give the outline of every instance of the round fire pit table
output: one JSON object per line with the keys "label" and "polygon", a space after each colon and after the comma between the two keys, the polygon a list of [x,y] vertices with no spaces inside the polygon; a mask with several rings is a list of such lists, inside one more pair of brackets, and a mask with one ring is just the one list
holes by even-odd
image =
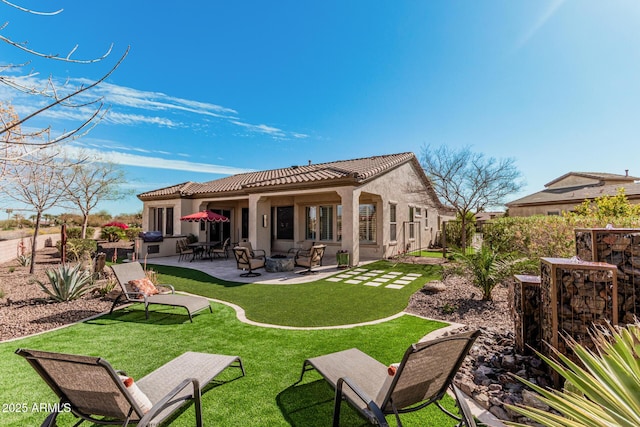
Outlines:
{"label": "round fire pit table", "polygon": [[266,257],[265,262],[265,270],[268,272],[282,272],[293,271],[295,266],[294,258],[290,257],[276,255],[271,257]]}

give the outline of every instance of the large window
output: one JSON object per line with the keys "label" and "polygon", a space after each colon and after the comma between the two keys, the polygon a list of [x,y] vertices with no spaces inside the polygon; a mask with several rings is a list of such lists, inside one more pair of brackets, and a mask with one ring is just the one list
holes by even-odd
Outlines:
{"label": "large window", "polygon": [[294,240],[294,228],[293,224],[294,212],[294,206],[283,206],[276,208],[276,219],[277,223],[276,228],[276,235],[277,239],[283,239]]}
{"label": "large window", "polygon": [[374,204],[361,204],[359,207],[359,238],[361,243],[376,243],[376,208]]}
{"label": "large window", "polygon": [[305,240],[316,240],[317,215],[317,211],[315,206],[309,206],[305,208],[306,215],[305,216]]}
{"label": "large window", "polygon": [[319,209],[320,219],[319,223],[320,229],[320,241],[332,241],[333,239],[334,220],[333,215],[333,206],[320,206]]}
{"label": "large window", "polygon": [[397,239],[397,206],[394,204],[390,204],[389,207],[389,211],[390,233],[390,240],[392,241],[396,241]]}

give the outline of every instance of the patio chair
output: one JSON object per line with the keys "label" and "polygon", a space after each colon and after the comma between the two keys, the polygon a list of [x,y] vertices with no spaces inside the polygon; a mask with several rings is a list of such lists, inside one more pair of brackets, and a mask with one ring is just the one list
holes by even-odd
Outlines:
{"label": "patio chair", "polygon": [[120,264],[113,264],[111,267],[123,292],[116,299],[111,308],[110,315],[119,301],[123,299],[127,302],[132,303],[144,303],[145,309],[145,318],[149,319],[149,305],[160,305],[182,307],[186,309],[191,322],[193,322],[192,315],[197,312],[208,308],[211,313],[213,311],[208,300],[202,297],[182,295],[175,294],[173,286],[165,284],[161,285],[170,288],[171,294],[149,294],[141,291],[131,282],[135,280],[144,279],[146,275],[139,261]]}
{"label": "patio chair", "polygon": [[190,255],[192,260],[195,257],[196,253],[196,248],[192,248],[188,246],[188,244],[187,239],[178,239],[176,242],[176,251],[177,251],[179,255],[178,262],[182,261],[185,257]]}
{"label": "patio chair", "polygon": [[237,356],[187,352],[167,363],[139,380],[132,380],[124,372],[115,370],[107,361],[99,357],[64,354],[34,350],[18,349],[15,353],[25,358],[59,398],[60,402],[47,417],[42,425],[53,427],[60,412],[70,411],[77,417],[81,418],[77,425],[86,420],[100,424],[122,425],[135,424],[141,427],[158,425],[166,420],[180,408],[193,400],[195,407],[196,426],[202,426],[201,394],[203,389],[220,373],[228,367],[240,367],[243,377],[245,373],[241,359]]}
{"label": "patio chair", "polygon": [[316,245],[307,250],[301,250],[296,253],[295,260],[295,265],[300,266],[308,268],[300,273],[305,274],[314,273],[313,268],[317,266],[321,266],[326,246],[327,245]]}
{"label": "patio chair", "polygon": [[228,259],[228,250],[230,242],[230,238],[226,238],[220,248],[215,248],[211,250],[211,255],[212,259],[218,257],[223,257],[223,256]]}
{"label": "patio chair", "polygon": [[266,259],[264,258],[256,258],[252,257],[249,248],[237,246],[233,250],[237,263],[237,268],[243,270],[248,270],[248,272],[239,275],[242,277],[254,277],[259,276],[262,274],[252,270],[265,267]]}
{"label": "patio chair", "polygon": [[238,246],[248,248],[250,253],[251,258],[266,258],[266,251],[261,249],[253,249],[252,246],[251,242],[247,241],[243,241],[243,242],[238,243]]}
{"label": "patio chair", "polygon": [[356,348],[308,359],[304,361],[298,384],[308,370],[316,369],[335,390],[333,425],[337,427],[339,423],[341,401],[345,399],[371,423],[388,427],[385,414],[394,414],[398,426],[402,425],[399,414],[419,410],[433,403],[445,413],[459,422],[458,426],[473,427],[473,420],[464,420],[470,412],[464,399],[460,400],[459,394],[454,394],[462,416],[456,416],[442,407],[439,402],[451,386],[455,375],[480,331],[471,331],[411,345],[406,351],[393,376],[391,369]]}

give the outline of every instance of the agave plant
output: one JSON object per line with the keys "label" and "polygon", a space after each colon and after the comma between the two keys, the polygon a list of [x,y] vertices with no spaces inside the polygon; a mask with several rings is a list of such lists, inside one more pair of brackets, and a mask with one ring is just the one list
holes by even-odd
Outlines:
{"label": "agave plant", "polygon": [[78,264],[73,267],[63,264],[56,269],[50,269],[46,271],[49,281],[48,283],[36,282],[44,292],[57,301],[69,301],[77,299],[81,297],[93,288],[92,276],[90,272],[82,268],[82,264]]}
{"label": "agave plant", "polygon": [[[575,363],[566,356],[553,349],[554,357],[550,358],[540,355],[553,369],[567,381],[563,391],[544,389],[521,378],[518,378],[541,395],[540,400],[559,412],[561,416],[534,408],[521,406],[510,406],[511,409],[545,426],[564,427],[610,427],[614,426],[629,427],[640,425],[640,322],[622,328],[609,325],[592,330],[591,337],[595,345],[595,350],[589,350],[571,338],[565,337],[567,343],[582,364]],[[513,426],[523,426],[522,424],[506,423]]]}

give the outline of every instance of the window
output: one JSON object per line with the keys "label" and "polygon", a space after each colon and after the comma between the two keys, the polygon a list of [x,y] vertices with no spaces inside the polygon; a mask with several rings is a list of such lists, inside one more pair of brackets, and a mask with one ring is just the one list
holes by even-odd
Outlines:
{"label": "window", "polygon": [[161,231],[162,231],[163,227],[163,220],[164,208],[156,208],[156,221],[154,230]]}
{"label": "window", "polygon": [[390,234],[390,240],[392,241],[396,241],[397,239],[397,214],[396,210],[397,206],[394,204],[390,204],[389,208]]}
{"label": "window", "polygon": [[337,242],[342,240],[342,206],[337,204],[336,209],[337,213],[336,218],[336,231],[337,235],[336,238]]}
{"label": "window", "polygon": [[361,243],[376,243],[376,210],[374,204],[361,204],[359,207],[359,238]]}
{"label": "window", "polygon": [[276,239],[284,239],[293,240],[294,236],[294,228],[293,224],[294,212],[294,206],[283,206],[276,208]]}
{"label": "window", "polygon": [[415,239],[415,226],[414,222],[415,218],[415,210],[417,209],[411,206],[409,208],[409,225],[408,223],[409,229],[409,239]]}
{"label": "window", "polygon": [[249,235],[249,209],[247,208],[242,208],[241,213],[241,239],[248,239]]}
{"label": "window", "polygon": [[316,206],[309,206],[305,208],[306,215],[305,216],[305,240],[316,240],[316,227],[317,223]]}
{"label": "window", "polygon": [[165,234],[171,237],[174,233],[173,222],[174,221],[173,217],[173,213],[174,209],[171,207],[167,208],[166,209],[166,227]]}
{"label": "window", "polygon": [[320,219],[319,223],[320,227],[320,241],[333,241],[333,230],[334,226],[333,219],[333,206],[320,206],[319,209]]}
{"label": "window", "polygon": [[547,214],[549,216],[556,216],[560,215],[560,212],[558,211],[548,211]]}

